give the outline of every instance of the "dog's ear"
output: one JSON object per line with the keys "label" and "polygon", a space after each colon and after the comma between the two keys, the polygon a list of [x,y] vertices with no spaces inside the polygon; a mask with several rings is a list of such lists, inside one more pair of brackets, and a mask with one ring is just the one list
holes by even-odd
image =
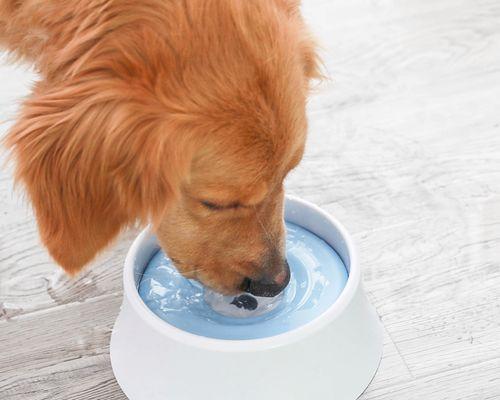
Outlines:
{"label": "dog's ear", "polygon": [[161,105],[146,101],[150,95],[111,79],[91,78],[64,84],[48,91],[38,90],[34,96],[24,104],[19,120],[8,135],[6,142],[16,162],[16,179],[24,184],[34,208],[42,240],[55,260],[70,274],[75,274],[116,236],[121,228],[138,220],[144,222],[157,220],[178,190],[182,177],[189,172],[190,158],[189,140]]}

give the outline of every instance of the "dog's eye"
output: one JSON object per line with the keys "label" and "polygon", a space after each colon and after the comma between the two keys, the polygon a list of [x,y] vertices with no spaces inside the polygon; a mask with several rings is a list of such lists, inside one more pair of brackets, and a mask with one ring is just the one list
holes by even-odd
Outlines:
{"label": "dog's eye", "polygon": [[205,207],[211,210],[217,211],[230,209],[234,209],[238,208],[242,205],[241,204],[236,202],[228,205],[222,205],[218,204],[208,201],[201,201],[201,204]]}
{"label": "dog's eye", "polygon": [[211,210],[220,210],[225,208],[225,207],[214,203],[209,201],[201,201],[201,204],[207,208]]}

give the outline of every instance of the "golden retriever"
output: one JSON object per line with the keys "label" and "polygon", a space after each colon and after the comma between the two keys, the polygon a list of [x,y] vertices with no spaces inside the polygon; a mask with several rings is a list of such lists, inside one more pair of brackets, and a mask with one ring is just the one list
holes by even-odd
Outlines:
{"label": "golden retriever", "polygon": [[286,286],[290,273],[284,256],[283,179],[302,158],[307,127],[305,109],[310,80],[318,75],[315,46],[301,18],[298,0],[0,0],[0,45],[20,59],[34,63],[40,76],[5,141],[16,163],[16,179],[24,184],[34,208],[42,241],[56,261],[70,274],[76,274],[125,227],[136,222],[151,223],[162,246],[182,273],[226,294],[243,290],[263,296],[274,296]]}

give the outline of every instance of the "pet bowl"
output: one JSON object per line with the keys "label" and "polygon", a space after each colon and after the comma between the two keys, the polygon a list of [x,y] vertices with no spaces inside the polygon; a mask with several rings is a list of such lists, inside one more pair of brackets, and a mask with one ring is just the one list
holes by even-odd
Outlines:
{"label": "pet bowl", "polygon": [[[279,306],[268,313],[278,317],[288,309],[288,318],[273,325],[272,318],[258,317],[254,322],[236,326],[217,325],[217,330],[205,331],[184,323],[182,313],[180,319],[167,322],[149,308],[140,296],[138,288],[147,265],[158,252],[159,247],[153,234],[147,229],[138,236],[127,255],[124,272],[124,298],[122,308],[114,327],[111,340],[111,361],[116,380],[130,400],[181,400],[214,399],[265,400],[331,398],[337,400],[355,400],[366,388],[375,374],[382,356],[382,330],[377,314],[367,300],[361,284],[361,272],[351,240],[344,228],[333,218],[317,207],[298,198],[286,197],[285,218],[288,224],[295,225],[316,235],[336,251],[347,271],[347,280],[334,296],[311,297],[312,286],[303,298],[313,299],[307,308],[306,318],[295,318],[294,313],[300,314],[300,307]],[[296,298],[289,294],[286,289],[283,299]],[[291,263],[292,277],[293,282],[294,267]],[[300,285],[300,276],[294,280]],[[257,332],[257,327],[267,327]],[[293,324],[286,321],[300,321]]]}

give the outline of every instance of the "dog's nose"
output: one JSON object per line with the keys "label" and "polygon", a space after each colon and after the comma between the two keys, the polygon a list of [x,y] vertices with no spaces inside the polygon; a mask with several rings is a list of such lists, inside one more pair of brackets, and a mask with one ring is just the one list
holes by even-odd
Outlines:
{"label": "dog's nose", "polygon": [[274,297],[281,293],[285,289],[288,284],[290,280],[290,269],[287,261],[285,259],[283,270],[272,278],[264,278],[260,280],[254,280],[248,279],[246,280],[245,291],[255,296],[262,297]]}

